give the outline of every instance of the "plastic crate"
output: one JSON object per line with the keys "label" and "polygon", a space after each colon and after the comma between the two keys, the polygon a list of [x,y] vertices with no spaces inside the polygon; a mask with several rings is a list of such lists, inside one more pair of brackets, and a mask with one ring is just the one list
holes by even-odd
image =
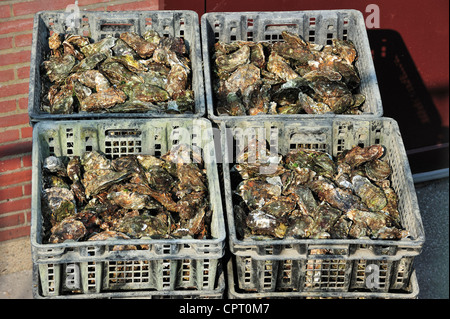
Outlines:
{"label": "plastic crate", "polygon": [[346,299],[418,299],[419,287],[415,271],[412,272],[409,284],[405,289],[397,290],[393,290],[386,292],[375,292],[365,289],[355,289],[352,291],[345,292],[335,291],[324,291],[319,292],[315,291],[273,292],[258,292],[239,289],[236,279],[235,261],[231,258],[227,261],[227,298],[230,299],[313,299],[317,298]]}
{"label": "plastic crate", "polygon": [[[142,277],[147,276],[152,278],[142,286],[140,281],[126,283],[127,289],[141,289],[141,287],[156,289],[175,289],[177,280],[182,280],[184,266],[189,270],[188,279],[184,284],[197,287],[197,289],[210,288],[215,278],[218,262],[224,253],[225,225],[221,202],[214,146],[212,142],[212,125],[207,119],[153,119],[149,120],[137,119],[135,120],[97,120],[78,122],[72,121],[40,122],[35,125],[33,132],[33,150],[31,239],[33,263],[38,264],[42,279],[47,277],[46,273],[64,270],[62,264],[76,263],[81,270],[85,269],[89,276],[98,276],[102,273],[118,277],[122,276],[121,269],[130,265],[135,269],[149,269],[149,275],[143,270],[125,274],[124,276]],[[84,151],[98,150],[113,158],[128,154],[149,154],[158,156],[166,153],[172,146],[179,143],[185,143],[198,146],[202,149],[209,189],[209,198],[212,212],[211,223],[211,239],[139,239],[100,241],[66,242],[57,244],[42,244],[43,218],[41,208],[42,174],[41,168],[43,159],[50,155],[63,156],[81,155]],[[117,251],[112,248],[117,245],[146,245],[147,249]],[[96,282],[93,292],[98,292],[105,287]],[[50,271],[49,264],[56,265]],[[165,278],[159,278],[161,271]],[[90,288],[86,288],[86,292],[91,292]],[[43,280],[44,286],[49,284]],[[114,286],[120,290],[119,284]]]}
{"label": "plastic crate", "polygon": [[[397,123],[389,118],[374,119],[358,117],[350,119],[337,118],[267,121],[263,122],[255,119],[227,121],[221,123],[222,150],[225,155],[223,168],[225,201],[226,207],[230,250],[236,257],[239,288],[261,292],[285,290],[298,291],[347,291],[364,286],[369,265],[377,265],[381,284],[373,291],[387,291],[391,289],[403,289],[409,285],[414,257],[420,254],[425,237],[414,186],[409,165]],[[387,151],[385,156],[392,167],[391,184],[399,198],[399,209],[402,225],[410,232],[411,238],[400,240],[344,239],[286,239],[266,240],[238,239],[236,232],[232,198],[232,182],[230,178],[230,169],[234,160],[234,155],[244,148],[248,140],[255,137],[266,139],[279,154],[286,154],[289,150],[301,147],[324,151],[334,156],[356,145],[365,146],[380,144],[386,147]],[[329,253],[321,255],[317,253],[317,249],[328,249]]]}
{"label": "plastic crate", "polygon": [[[202,60],[198,16],[196,12],[184,10],[172,11],[137,11],[103,12],[80,11],[81,19],[79,27],[72,27],[66,24],[72,13],[61,11],[42,11],[35,14],[34,20],[30,70],[28,113],[32,123],[39,121],[46,120],[120,118],[164,118],[173,117],[178,118],[201,117],[205,114],[204,83],[202,69]],[[49,52],[48,39],[52,31],[60,33],[67,33],[88,36],[96,42],[107,36],[119,37],[122,32],[135,32],[142,35],[145,31],[150,29],[156,30],[161,36],[168,35],[184,38],[188,49],[191,62],[192,74],[192,87],[195,97],[195,110],[193,114],[159,114],[150,112],[142,113],[95,113],[51,114],[40,110],[41,78],[40,66],[44,60],[45,53]]]}
{"label": "plastic crate", "polygon": [[[328,44],[331,38],[347,39],[353,41],[359,53],[359,58],[356,64],[361,80],[359,92],[366,96],[366,101],[362,107],[363,115],[368,116],[381,117],[383,113],[381,98],[367,34],[362,13],[356,10],[322,10],[320,11],[294,11],[272,12],[214,12],[202,14],[201,21],[202,45],[205,77],[206,99],[208,117],[216,122],[235,118],[244,119],[252,116],[237,116],[217,115],[215,106],[212,82],[212,73],[213,67],[211,59],[214,49],[214,44],[219,40],[228,43],[241,40],[246,41],[260,41],[273,42],[282,41],[281,32],[287,30],[303,36],[305,40],[323,45]],[[260,120],[279,119],[295,119],[329,117],[349,117],[349,115],[329,114],[316,115],[312,114],[280,115],[265,115],[256,115]]]}
{"label": "plastic crate", "polygon": [[[41,299],[50,298],[76,299],[111,298],[156,299],[223,299],[225,291],[225,276],[222,270],[222,267],[218,267],[216,277],[210,286],[199,289],[193,289],[186,285],[176,285],[174,289],[162,289],[164,290],[150,289],[130,290],[126,285],[121,289],[102,289],[88,293],[84,293],[84,287],[93,287],[100,284],[100,286],[113,279],[108,279],[108,273],[99,278],[94,276],[85,270],[82,270],[78,285],[73,275],[74,265],[85,267],[81,264],[65,264],[55,265],[49,264],[47,265],[34,265],[33,270],[33,297]],[[133,276],[128,278],[129,281],[134,280],[135,282],[144,278]],[[40,268],[44,268],[44,273],[41,272]],[[53,274],[48,270],[53,269]]]}

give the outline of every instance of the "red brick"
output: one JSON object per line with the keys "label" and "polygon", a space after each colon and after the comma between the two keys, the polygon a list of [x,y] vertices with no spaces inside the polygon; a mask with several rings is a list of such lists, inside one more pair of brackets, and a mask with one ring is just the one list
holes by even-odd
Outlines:
{"label": "red brick", "polygon": [[21,168],[21,160],[18,156],[18,158],[9,159],[0,161],[0,173],[18,169]]}
{"label": "red brick", "polygon": [[[23,186],[15,186],[15,187],[0,189],[0,201],[2,201],[8,199],[20,197],[23,195]],[[29,195],[31,194],[26,194]]]}
{"label": "red brick", "polygon": [[15,45],[16,47],[20,47],[31,46],[32,40],[32,33],[28,33],[30,34],[24,34],[15,36]]}
{"label": "red brick", "polygon": [[134,10],[156,10],[159,8],[158,1],[152,0],[154,1],[148,1],[134,2],[122,4],[115,5],[111,5],[107,7],[108,12],[109,11],[113,11]]}
{"label": "red brick", "polygon": [[0,71],[0,82],[5,82],[9,81],[14,80],[14,71],[13,69],[9,69],[9,70]]}
{"label": "red brick", "polygon": [[[0,102],[0,114],[10,112],[16,110],[16,101],[14,100],[9,100],[11,101],[6,101]],[[0,73],[1,75],[1,70]]]}
{"label": "red brick", "polygon": [[30,153],[32,149],[32,142],[31,140],[29,141],[24,141],[24,142],[8,144],[4,145],[0,145],[0,154],[5,157],[7,156],[11,156],[21,154]]}
{"label": "red brick", "polygon": [[22,167],[31,167],[32,165],[32,161],[31,154],[27,155],[26,155],[22,157]]}
{"label": "red brick", "polygon": [[31,207],[31,198],[23,198],[21,199],[13,200],[0,203],[0,214],[24,210],[32,208]]}
{"label": "red brick", "polygon": [[7,85],[0,85],[0,97],[6,97],[15,95],[20,94],[24,94],[28,93],[29,89],[29,84],[30,83],[27,82],[23,83]]}
{"label": "red brick", "polygon": [[32,137],[32,129],[33,131],[32,127],[29,126],[29,127],[22,128],[21,130],[21,134],[22,138],[28,138]]}
{"label": "red brick", "polygon": [[25,214],[23,213],[20,213],[8,216],[7,216],[0,218],[0,228],[10,227],[15,226],[17,226],[25,224]]}
{"label": "red brick", "polygon": [[1,6],[0,7],[0,18],[9,18],[10,16],[10,6],[8,5],[3,5]]}
{"label": "red brick", "polygon": [[0,143],[9,142],[14,141],[19,139],[19,130],[15,129],[17,130],[9,130],[4,132],[0,132]]}
{"label": "red brick", "polygon": [[29,62],[31,58],[31,51],[27,50],[26,51],[22,51],[14,53],[10,53],[1,55],[0,62],[0,66],[4,66],[12,64],[27,62]]}
{"label": "red brick", "polygon": [[36,1],[17,3],[13,4],[13,12],[15,16],[17,16],[36,13],[36,12],[44,10],[48,10],[65,9],[67,5],[75,3],[73,0],[61,0],[57,1],[53,0],[38,0]]}
{"label": "red brick", "polygon": [[17,74],[19,79],[28,79],[30,76],[30,68],[31,67],[27,66],[25,67],[24,67],[17,69]]}
{"label": "red brick", "polygon": [[4,230],[0,231],[0,242],[3,241],[15,239],[28,236],[30,235],[30,226],[28,225],[26,226],[16,227],[16,228]]}
{"label": "red brick", "polygon": [[30,182],[29,184],[23,185],[23,195],[26,196],[31,195],[32,193],[31,188],[32,186]]}
{"label": "red brick", "polygon": [[[29,118],[27,113],[23,113],[25,114],[15,114],[2,117],[0,117],[0,127],[11,127],[11,126],[27,124],[29,122]],[[17,94],[19,93],[14,93]]]}
{"label": "red brick", "polygon": [[9,38],[0,38],[0,50],[12,48],[12,37],[7,37]]}
{"label": "red brick", "polygon": [[[31,169],[30,169],[26,170],[20,171],[19,172],[9,173],[4,173],[0,175],[0,185],[5,186],[17,184],[31,181],[31,174],[32,176]],[[0,212],[2,211],[0,208]]]}
{"label": "red brick", "polygon": [[33,18],[28,18],[30,19],[25,19],[9,21],[0,22],[0,34],[6,34],[14,32],[18,32],[22,31],[29,30],[31,31],[33,27]]}

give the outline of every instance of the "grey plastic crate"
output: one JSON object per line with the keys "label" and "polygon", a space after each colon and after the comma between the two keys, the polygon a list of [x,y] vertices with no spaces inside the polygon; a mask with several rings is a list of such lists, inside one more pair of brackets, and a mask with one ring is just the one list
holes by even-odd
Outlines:
{"label": "grey plastic crate", "polygon": [[[125,276],[154,276],[143,286],[158,289],[173,289],[183,273],[183,267],[188,267],[187,281],[181,281],[188,286],[196,286],[199,290],[203,287],[208,288],[214,279],[218,262],[224,253],[224,244],[226,235],[221,200],[214,146],[212,139],[212,125],[207,119],[135,119],[126,120],[56,121],[52,122],[44,121],[36,124],[33,131],[32,213],[31,228],[31,239],[33,263],[38,264],[41,275],[46,278],[48,271],[63,271],[61,264],[77,263],[80,269],[89,269],[90,275],[99,277],[101,273],[121,277],[120,270],[130,262],[137,269],[150,268],[150,275],[144,271],[126,274]],[[172,146],[179,143],[185,143],[201,147],[206,170],[212,214],[211,223],[211,239],[140,239],[101,241],[67,242],[56,244],[42,244],[43,230],[43,219],[41,207],[42,175],[42,160],[50,155],[65,156],[81,155],[85,151],[98,150],[113,158],[128,154],[149,154],[158,156],[166,153]],[[117,245],[147,245],[148,249],[116,251],[112,248]],[[127,283],[127,289],[140,289],[140,281]],[[96,282],[92,292],[97,292],[105,287]],[[165,279],[157,278],[160,271],[165,274]],[[49,270],[49,264],[58,265]],[[91,292],[90,288],[86,287],[86,291]],[[115,285],[109,285],[110,290]],[[206,268],[208,273],[203,273]],[[116,284],[115,288],[120,289]]]}
{"label": "grey plastic crate", "polygon": [[412,272],[410,281],[408,286],[403,289],[384,292],[376,292],[362,288],[351,291],[288,291],[266,292],[247,291],[240,289],[235,276],[236,271],[234,267],[236,262],[231,257],[227,263],[227,299],[301,299],[318,298],[349,299],[418,299],[419,287],[415,270]]}
{"label": "grey plastic crate", "polygon": [[[211,284],[201,289],[194,289],[185,284],[179,283],[173,287],[176,289],[160,289],[160,290],[144,287],[138,290],[128,289],[131,287],[125,284],[121,289],[99,289],[96,291],[91,287],[100,286],[117,279],[107,278],[118,274],[109,272],[105,273],[100,277],[96,277],[87,271],[86,267],[82,264],[63,264],[33,265],[33,297],[41,299],[57,298],[68,299],[95,299],[100,298],[104,299],[117,298],[150,299],[223,299],[225,291],[225,277],[220,264],[217,270],[217,274]],[[127,280],[136,282],[145,280],[143,272],[138,275],[122,276],[123,281]],[[81,274],[79,278],[75,279],[73,269],[78,266],[81,268]],[[84,293],[88,287],[92,290],[90,293]],[[39,270],[45,266],[43,273]],[[88,265],[87,267],[95,267],[95,262],[94,265]],[[108,271],[105,265],[104,271]]]}
{"label": "grey plastic crate", "polygon": [[[362,81],[358,91],[366,96],[366,100],[362,108],[365,116],[381,117],[383,113],[382,103],[369,43],[362,13],[356,10],[322,10],[320,11],[294,11],[272,12],[213,12],[202,15],[201,22],[202,43],[207,109],[209,118],[216,122],[235,118],[244,119],[252,116],[236,116],[218,115],[216,111],[212,83],[212,75],[213,67],[211,59],[214,49],[214,44],[220,40],[228,43],[241,40],[247,41],[262,41],[273,42],[282,41],[281,32],[287,30],[303,36],[306,40],[323,45],[327,44],[333,38],[353,40],[360,56],[356,64]],[[256,115],[260,120],[277,119],[290,119],[342,117],[348,117],[352,115],[326,114],[319,115],[307,114],[285,115],[265,115]]]}
{"label": "grey plastic crate", "polygon": [[[393,119],[385,118],[378,119],[360,117],[356,118],[340,118],[261,121],[257,119],[241,120],[229,120],[221,123],[222,148],[225,157],[223,167],[225,202],[226,208],[230,250],[236,257],[239,288],[261,292],[284,290],[313,291],[348,291],[364,284],[367,274],[366,269],[367,265],[377,265],[382,283],[379,287],[373,287],[377,291],[386,291],[390,289],[402,289],[408,286],[410,279],[414,257],[420,254],[425,239],[424,230],[420,214],[412,176],[398,125]],[[411,238],[400,240],[340,239],[310,239],[242,240],[237,237],[234,218],[230,172],[234,157],[245,146],[249,139],[254,137],[266,139],[279,154],[286,154],[289,150],[301,147],[324,151],[334,156],[357,145],[364,146],[375,144],[385,145],[387,151],[385,156],[392,167],[391,185],[399,196],[399,207],[402,225],[410,232]],[[328,249],[331,253],[321,255],[317,253],[317,249]]]}
{"label": "grey plastic crate", "polygon": [[[70,12],[58,11],[42,11],[35,14],[34,21],[31,54],[28,111],[31,123],[46,120],[92,119],[113,118],[183,118],[202,117],[205,113],[204,85],[199,25],[197,12],[185,10],[175,10],[173,11],[134,11],[108,12],[80,11],[81,19],[79,27],[72,27],[68,24]],[[48,40],[50,32],[67,33],[88,36],[97,41],[107,36],[113,36],[117,37],[123,32],[134,32],[141,34],[150,29],[156,30],[162,35],[169,35],[179,37],[183,37],[188,48],[192,71],[192,87],[195,97],[195,110],[193,114],[158,114],[149,112],[143,113],[95,113],[51,114],[40,110],[41,82],[40,66],[44,60],[45,53],[49,52]]]}

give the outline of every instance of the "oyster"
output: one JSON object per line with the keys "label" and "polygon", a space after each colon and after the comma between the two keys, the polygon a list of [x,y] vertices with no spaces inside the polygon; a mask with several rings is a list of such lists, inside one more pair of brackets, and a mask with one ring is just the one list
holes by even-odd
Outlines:
{"label": "oyster", "polygon": [[385,214],[378,212],[371,212],[354,209],[347,211],[346,216],[350,219],[355,223],[359,224],[363,227],[367,227],[368,229],[365,233],[370,236],[376,234],[383,228],[390,225],[387,217]]}
{"label": "oyster", "polygon": [[143,58],[147,58],[151,57],[156,48],[155,44],[147,41],[137,34],[132,32],[125,32],[120,35],[120,39],[121,39],[125,42],[132,48],[136,51],[137,54]]}
{"label": "oyster", "polygon": [[289,226],[286,231],[285,237],[303,238],[309,238],[311,235],[311,230],[314,225],[314,221],[312,217],[304,215],[300,215],[294,219]]}
{"label": "oyster", "polygon": [[94,54],[99,53],[103,53],[107,55],[107,56],[111,56],[112,54],[111,48],[115,46],[116,40],[117,39],[109,36],[98,42],[83,46],[84,47],[80,48],[81,52],[83,53],[85,57],[88,57]]}
{"label": "oyster", "polygon": [[81,171],[81,160],[79,156],[73,156],[69,161],[67,165],[66,172],[67,170],[67,176],[73,181],[80,181],[82,176]]}
{"label": "oyster", "polygon": [[332,236],[329,233],[330,231],[342,214],[343,213],[339,210],[330,206],[330,205],[325,202],[323,202],[317,206],[313,213],[314,224],[310,228],[311,238],[328,238]]}
{"label": "oyster", "polygon": [[268,71],[273,73],[277,76],[286,81],[294,79],[298,77],[299,75],[292,69],[284,58],[279,55],[274,51],[273,51],[269,57],[267,64],[267,69]]}
{"label": "oyster", "polygon": [[152,198],[151,196],[139,193],[139,188],[132,184],[124,184],[122,185],[114,185],[108,193],[107,197],[110,201],[119,206],[126,209],[137,210],[144,209],[156,209],[161,208],[161,205]]}
{"label": "oyster", "polygon": [[117,226],[115,230],[116,231],[123,233],[133,238],[149,237],[154,238],[163,238],[168,236],[169,229],[167,224],[163,222],[158,218],[150,214],[144,213],[145,214],[134,216],[125,216]]}
{"label": "oyster", "polygon": [[245,203],[251,208],[257,208],[261,209],[265,205],[267,201],[271,199],[272,197],[281,195],[281,187],[258,179],[248,179],[241,182],[238,186],[236,191],[239,196],[241,196]]}
{"label": "oyster", "polygon": [[277,218],[282,218],[288,216],[294,209],[296,205],[296,204],[295,200],[291,197],[280,197],[274,196],[276,197],[272,197],[269,201],[267,201],[263,207],[261,207],[260,211],[271,215]]}
{"label": "oyster", "polygon": [[58,33],[54,32],[49,38],[48,44],[49,42],[49,47],[52,51],[56,51],[61,45],[62,41],[61,43],[60,35]]}
{"label": "oyster", "polygon": [[114,184],[124,180],[130,177],[130,172],[116,172],[112,170],[102,169],[96,169],[98,170],[86,171],[84,175],[82,182],[85,188],[86,197],[88,198],[101,192],[106,189],[110,186]]}
{"label": "oyster", "polygon": [[287,229],[287,225],[279,220],[273,216],[260,210],[254,210],[248,214],[246,220],[246,224],[250,229],[253,234],[264,235],[268,235],[273,236],[279,238],[284,238]]}
{"label": "oyster", "polygon": [[351,209],[366,209],[366,206],[360,202],[359,197],[355,196],[351,191],[342,189],[336,186],[333,182],[326,178],[320,177],[318,179],[311,182],[308,185],[314,193],[316,193],[320,200],[325,201],[332,206],[345,212]]}
{"label": "oyster", "polygon": [[332,39],[333,45],[333,52],[338,55],[342,58],[349,64],[351,65],[353,62],[357,60],[357,51],[352,41],[348,40]]}
{"label": "oyster", "polygon": [[161,38],[157,31],[150,29],[151,30],[147,30],[143,35],[144,40],[145,40],[150,43],[152,43],[156,45],[158,45],[161,39]]}
{"label": "oyster", "polygon": [[171,69],[168,75],[167,80],[167,84],[165,87],[165,89],[169,94],[172,98],[175,98],[186,89],[188,77],[188,72],[185,67],[179,64],[175,64]]}
{"label": "oyster", "polygon": [[252,64],[246,64],[238,67],[228,78],[225,82],[225,87],[228,93],[235,93],[239,91],[243,94],[249,90],[253,89],[255,85],[260,78],[260,72],[258,68]]}
{"label": "oyster", "polygon": [[384,154],[384,150],[383,146],[379,145],[373,145],[366,147],[361,147],[357,146],[353,148],[345,154],[343,161],[348,164],[349,164],[352,169],[363,164],[364,163],[380,158]]}
{"label": "oyster", "polygon": [[179,214],[180,218],[185,219],[190,219],[194,217],[198,211],[202,209],[206,205],[205,196],[205,192],[193,192],[187,194],[181,199],[177,202],[177,211]]}
{"label": "oyster", "polygon": [[[249,62],[250,54],[250,46],[244,45],[234,52],[229,54],[219,54],[221,55],[216,54],[216,58],[215,62],[217,66],[219,75],[219,77],[222,72],[228,75],[235,71],[240,65],[246,64]],[[220,45],[219,41],[216,45]]]}
{"label": "oyster", "polygon": [[173,177],[163,167],[158,165],[154,165],[146,169],[145,173],[149,186],[153,189],[163,192],[168,192],[174,187],[175,181]]}
{"label": "oyster", "polygon": [[[115,231],[103,231],[103,232],[96,234],[88,239],[88,241],[100,241],[122,239],[129,239],[131,238],[123,233]],[[114,245],[112,251],[134,250],[137,250],[137,247],[133,245]]]}
{"label": "oyster", "polygon": [[75,199],[73,194],[68,188],[55,187],[43,189],[43,211],[45,215],[49,216],[49,219],[52,225],[60,222],[67,217],[72,216],[76,213],[76,204]]}
{"label": "oyster", "polygon": [[124,92],[118,89],[112,87],[101,91],[102,92],[92,94],[83,100],[81,101],[80,110],[87,112],[94,112],[99,111],[110,108],[115,105],[125,102],[127,97]]}
{"label": "oyster", "polygon": [[366,178],[359,175],[355,175],[352,179],[352,183],[355,194],[359,196],[364,204],[372,211],[375,212],[379,211],[384,208],[387,204],[387,200],[383,190],[378,187],[374,185]]}
{"label": "oyster", "polygon": [[[177,190],[178,188],[177,194],[182,194],[194,192],[200,192],[207,190],[206,184],[207,186],[206,178],[204,174],[200,169],[195,163],[188,163],[184,164],[180,162],[177,166],[177,174],[179,181],[177,185]],[[178,196],[183,197],[183,194]]]}
{"label": "oyster", "polygon": [[392,171],[390,166],[387,162],[377,159],[368,162],[364,165],[366,176],[373,181],[381,181],[387,179],[390,175]]}
{"label": "oyster", "polygon": [[43,163],[43,167],[44,171],[64,177],[68,176],[66,168],[66,164],[68,160],[68,158],[64,156],[59,157],[55,156],[49,156],[44,159]]}
{"label": "oyster", "polygon": [[80,61],[80,63],[76,64],[72,70],[72,72],[81,72],[94,69],[98,64],[107,58],[106,54],[99,52],[101,53],[96,53]]}
{"label": "oyster", "polygon": [[72,217],[68,217],[63,220],[52,228],[51,233],[49,240],[50,243],[61,243],[69,240],[73,241],[77,241],[84,237],[86,233],[86,228],[82,222]]}
{"label": "oyster", "polygon": [[75,56],[69,55],[65,55],[63,56],[52,56],[47,60],[43,62],[46,72],[46,74],[51,82],[60,83],[67,77],[74,66],[76,62]]}

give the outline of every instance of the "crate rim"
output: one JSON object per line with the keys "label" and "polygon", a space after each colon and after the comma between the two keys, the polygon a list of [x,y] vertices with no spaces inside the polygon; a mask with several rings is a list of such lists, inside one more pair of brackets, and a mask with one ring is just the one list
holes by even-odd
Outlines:
{"label": "crate rim", "polygon": [[[59,250],[63,250],[73,248],[82,248],[96,246],[133,245],[143,245],[147,244],[158,245],[181,245],[185,244],[192,245],[221,245],[219,255],[223,256],[225,252],[226,228],[224,217],[223,206],[220,198],[218,206],[215,213],[218,214],[218,237],[209,239],[123,239],[99,241],[83,241],[79,242],[73,241],[68,241],[56,244],[50,244],[39,243],[37,237],[37,227],[41,227],[37,223],[38,214],[36,206],[32,204],[37,200],[40,200],[40,195],[33,191],[34,190],[40,191],[38,188],[38,181],[39,177],[33,171],[32,175],[32,193],[31,224],[30,237],[32,248],[40,249],[49,251],[54,249]],[[39,157],[37,145],[40,131],[42,127],[57,125],[67,125],[73,123],[73,121],[41,121],[36,123],[33,129],[32,159],[33,167],[37,166]],[[176,121],[197,122],[203,122],[208,128],[212,130],[211,121],[205,118],[177,118]],[[205,254],[191,255],[187,257],[195,259],[216,258],[217,253],[211,252]],[[159,118],[151,119],[131,119],[134,122],[146,123],[149,121],[165,122],[169,119]],[[157,259],[162,258],[166,259],[175,258],[180,258],[185,255],[173,254],[154,255]],[[102,119],[100,120],[90,120],[87,125],[92,125],[96,123],[108,123],[111,119]],[[212,159],[213,172],[218,173],[215,155]],[[221,189],[216,178],[217,184],[213,188]],[[39,261],[39,263],[45,263],[45,261]],[[144,253],[145,251],[139,251]],[[55,253],[49,254],[54,255]]]}
{"label": "crate rim", "polygon": [[[367,31],[364,22],[364,17],[361,11],[354,9],[331,9],[329,10],[296,10],[274,11],[240,11],[234,12],[230,11],[216,12],[207,12],[201,15],[201,21],[200,25],[201,31],[203,58],[203,66],[205,86],[205,92],[212,88],[211,74],[212,70],[209,60],[207,40],[208,39],[206,27],[207,23],[207,18],[214,15],[227,14],[254,15],[263,14],[263,15],[280,14],[296,14],[309,13],[307,14],[334,13],[341,12],[354,14],[358,16],[358,21],[359,25],[364,31],[366,35],[364,41],[370,54],[370,46],[367,35]],[[216,115],[214,111],[214,105],[212,94],[205,98],[207,117],[218,124],[225,121],[235,119],[240,119],[244,120],[250,117],[255,117],[259,120],[273,120],[280,119],[284,120],[295,119],[304,119],[339,118],[346,119],[355,115],[333,114],[295,114],[290,115],[284,114],[271,115],[267,114],[261,114],[252,116],[248,115],[242,116]],[[374,80],[377,109],[375,113],[365,113],[361,115],[356,115],[359,117],[363,116],[373,118],[378,118],[383,117],[383,109],[381,97],[372,57],[370,55],[370,62],[368,67],[373,74]]]}
{"label": "crate rim", "polygon": [[[37,122],[49,120],[53,121],[74,120],[90,120],[127,118],[131,119],[142,118],[150,119],[159,118],[203,118],[206,114],[205,87],[205,82],[203,76],[203,67],[197,71],[199,91],[199,99],[198,112],[190,114],[173,114],[145,112],[137,113],[89,113],[57,114],[52,114],[40,111],[35,112],[33,107],[35,99],[34,96],[35,86],[32,80],[35,76],[35,68],[30,67],[29,85],[28,112],[30,125],[34,125]],[[106,12],[102,11],[83,10],[80,12],[99,15],[103,14],[107,15],[111,13],[140,14],[139,15],[147,13],[183,13],[191,15],[195,21],[194,30],[197,35],[193,49],[199,56],[200,62],[203,63],[202,55],[201,38],[199,21],[199,17],[198,13],[192,10],[138,10],[110,11]],[[37,26],[38,20],[42,14],[49,13],[69,14],[70,13],[62,10],[42,10],[35,13],[33,19],[32,39],[31,50],[31,57],[30,64],[32,67],[35,63],[37,50]]]}
{"label": "crate rim", "polygon": [[[258,247],[296,245],[313,245],[318,247],[328,245],[369,245],[392,246],[398,246],[410,248],[422,248],[425,241],[425,234],[422,220],[410,169],[409,162],[405,162],[409,164],[402,167],[405,178],[409,181],[408,186],[416,200],[412,201],[414,213],[417,225],[418,237],[413,239],[391,240],[361,239],[294,239],[254,240],[255,239],[245,240],[238,239],[234,224],[235,220],[234,215],[233,204],[231,199],[225,199],[225,211],[227,219],[227,225],[229,236],[229,244],[233,254],[241,256],[248,256],[257,259],[283,259],[283,256],[277,255],[261,255],[254,251],[252,247]],[[359,116],[356,118],[323,118],[317,119],[309,118],[282,120],[278,122],[293,123],[313,121],[323,121],[323,122],[340,120],[363,121],[385,121],[389,122],[397,129],[399,129],[398,123],[394,119],[386,117],[376,118]],[[228,146],[226,142],[226,134],[224,134],[227,124],[232,124],[235,122],[246,122],[248,121],[262,123],[258,119],[250,118],[245,120],[237,119],[228,120],[220,123],[221,133],[221,144],[224,154],[228,154]],[[224,163],[223,167],[224,181],[224,187],[231,187],[230,180],[229,163]],[[395,137],[401,145],[401,156],[407,160],[407,157],[401,136]],[[419,252],[414,253],[398,254],[387,259],[399,259],[406,256],[417,256]],[[289,259],[311,259],[311,256],[298,255],[297,256],[289,257]],[[380,255],[375,259],[386,259],[385,255]],[[355,259],[340,255],[338,256],[347,259]],[[336,256],[330,255],[331,258]],[[272,120],[277,121],[277,119]]]}
{"label": "crate rim", "polygon": [[124,291],[109,291],[98,293],[91,293],[67,295],[47,296],[43,296],[40,292],[40,282],[37,265],[33,265],[32,273],[33,281],[32,293],[34,298],[39,299],[89,299],[122,298],[138,298],[166,296],[181,297],[187,297],[201,295],[206,298],[215,296],[216,295],[221,295],[223,300],[226,289],[227,282],[226,275],[223,269],[223,266],[219,265],[217,269],[217,284],[215,288],[211,290],[195,290],[191,289],[165,290],[142,290],[130,291],[132,290]]}
{"label": "crate rim", "polygon": [[336,291],[338,292],[322,291],[282,292],[277,291],[271,292],[237,292],[235,288],[239,285],[234,281],[235,263],[236,262],[232,257],[226,262],[227,274],[228,299],[231,299],[229,295],[237,297],[234,299],[244,299],[267,298],[311,297],[333,297],[356,298],[379,298],[402,299],[416,299],[420,291],[415,268],[412,273],[410,281],[411,293],[387,292],[364,292],[358,291],[352,292]]}

